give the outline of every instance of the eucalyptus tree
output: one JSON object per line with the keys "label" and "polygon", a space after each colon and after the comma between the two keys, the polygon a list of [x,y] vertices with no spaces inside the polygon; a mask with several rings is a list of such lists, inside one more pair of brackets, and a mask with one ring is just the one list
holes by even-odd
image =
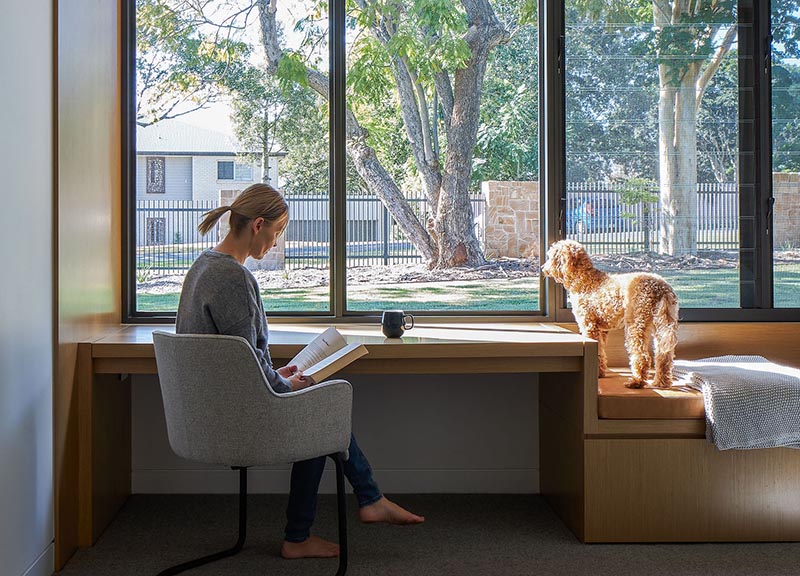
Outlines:
{"label": "eucalyptus tree", "polygon": [[[476,266],[485,262],[475,231],[469,195],[472,162],[479,128],[483,86],[488,60],[493,51],[535,20],[535,0],[506,1],[500,18],[489,0],[346,0],[349,39],[348,95],[345,136],[348,156],[364,187],[381,199],[399,226],[432,267]],[[192,0],[140,0],[158,7],[172,18],[193,24],[195,33],[187,35],[182,27],[176,35],[198,46],[197,54],[229,51],[236,36],[256,17],[265,58],[263,71],[276,78],[309,88],[325,100],[330,93],[326,58],[285,45],[277,18],[278,0],[225,0],[196,2]],[[308,16],[297,22],[297,30],[306,35],[305,47],[319,47],[327,37],[327,26],[314,25],[314,15],[325,18],[328,0],[312,0],[307,3]],[[424,222],[412,208],[402,191],[410,186],[413,175],[427,198],[430,212]],[[206,78],[210,93],[215,95],[213,85],[236,91],[227,78],[211,72]],[[173,86],[174,92],[193,102],[196,96],[186,89],[193,81]],[[216,29],[221,45],[206,44],[201,31]],[[168,41],[159,45],[168,57],[175,58],[176,47]],[[158,20],[167,39],[172,37],[170,22]],[[404,132],[404,143],[397,142],[396,133]],[[182,64],[163,68],[174,73]],[[515,7],[514,17],[509,17],[508,7]],[[249,89],[239,86],[239,92],[246,95]],[[157,96],[169,96],[166,90]]]}
{"label": "eucalyptus tree", "polygon": [[659,184],[662,214],[660,219],[659,252],[673,255],[696,251],[697,118],[700,105],[711,80],[734,45],[737,35],[736,0],[715,0],[711,2],[696,2],[692,0],[618,0],[611,2],[596,0],[573,0],[573,4],[579,11],[595,19],[605,18],[608,22],[639,24],[652,21],[652,33],[646,40],[655,54],[658,71],[658,140]]}
{"label": "eucalyptus tree", "polygon": [[[656,58],[658,73],[658,141],[659,187],[662,210],[659,237],[659,252],[677,254],[697,251],[696,205],[699,111],[713,79],[736,46],[738,29],[738,2],[734,0],[713,0],[709,2],[690,0],[572,0],[570,4],[586,17],[620,23],[652,23],[652,33],[646,41]],[[773,58],[796,58],[800,53],[797,24],[799,8],[797,0],[772,0]],[[722,133],[721,140],[729,142]]]}
{"label": "eucalyptus tree", "polygon": [[[533,21],[533,3],[526,0],[515,22],[501,22],[488,0],[347,0],[348,22],[353,38],[349,47],[348,96],[346,115],[346,145],[349,158],[368,189],[382,200],[404,233],[431,265],[439,268],[480,265],[485,261],[475,233],[469,195],[470,176],[480,117],[480,107],[487,62],[492,51],[510,38],[517,28]],[[414,167],[431,210],[425,223],[418,217],[395,180],[382,162],[368,128],[370,118],[360,115],[359,111],[373,109],[387,100],[393,102],[399,112]],[[328,74],[280,44],[277,32],[277,0],[257,0],[262,40],[269,72],[306,84],[324,98],[329,92]],[[317,9],[320,14],[328,2],[321,2]]]}

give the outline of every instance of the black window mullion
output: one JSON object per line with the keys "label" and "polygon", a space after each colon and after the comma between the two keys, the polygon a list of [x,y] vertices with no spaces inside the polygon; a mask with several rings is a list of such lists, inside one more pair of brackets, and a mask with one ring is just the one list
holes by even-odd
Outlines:
{"label": "black window mullion", "polygon": [[121,43],[122,47],[120,60],[121,74],[121,133],[122,141],[121,150],[122,208],[121,226],[122,252],[123,264],[121,268],[122,298],[122,320],[130,323],[137,312],[136,295],[136,156],[135,94],[136,46],[136,3],[132,0],[124,0],[121,5],[123,12],[123,23],[121,27]]}
{"label": "black window mullion", "polygon": [[751,0],[741,0],[739,4],[739,53],[740,105],[739,109],[740,131],[739,177],[740,187],[740,306],[746,309],[773,307],[773,298],[771,212],[772,186],[771,115],[771,92],[769,38],[770,34],[770,2],[755,2]]}
{"label": "black window mullion", "polygon": [[769,0],[755,2],[756,6],[754,28],[757,37],[755,60],[756,64],[755,93],[757,95],[756,126],[758,137],[756,144],[757,187],[756,220],[758,226],[756,239],[758,280],[756,285],[759,297],[759,308],[773,308],[774,302],[772,207],[774,200],[772,188],[773,184],[772,169],[772,112],[771,89],[771,8]]}
{"label": "black window mullion", "polygon": [[[546,216],[541,222],[544,232],[541,236],[544,241],[541,257],[545,257],[546,247],[562,236],[564,195],[566,175],[565,158],[566,153],[565,142],[564,7],[565,2],[539,1],[540,26],[540,71],[540,115],[542,126],[540,133],[540,184],[544,191],[541,197],[540,213]],[[546,281],[540,277],[541,294],[547,298],[540,298],[540,306],[549,318],[561,320],[555,316],[566,307],[566,292],[551,281]]]}
{"label": "black window mullion", "polygon": [[346,153],[345,144],[346,100],[345,70],[346,64],[345,25],[345,0],[333,0],[330,4],[329,48],[330,52],[329,92],[330,174],[330,220],[332,228],[330,251],[331,281],[330,300],[331,310],[335,317],[339,318],[343,316],[346,308]]}
{"label": "black window mullion", "polygon": [[758,138],[756,123],[757,98],[755,90],[755,56],[756,32],[754,26],[754,9],[752,0],[741,0],[739,4],[738,33],[739,65],[739,194],[740,216],[740,308],[759,308],[759,298],[756,283],[758,275],[756,239],[756,230],[757,166],[756,145]]}

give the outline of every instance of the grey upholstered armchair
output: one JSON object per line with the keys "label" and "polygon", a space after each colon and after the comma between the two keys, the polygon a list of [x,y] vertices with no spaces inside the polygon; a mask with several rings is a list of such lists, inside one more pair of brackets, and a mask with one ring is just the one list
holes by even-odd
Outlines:
{"label": "grey upholstered armchair", "polygon": [[175,453],[184,458],[200,462],[225,465],[239,470],[239,539],[233,548],[181,564],[161,572],[159,576],[171,575],[238,553],[244,544],[246,529],[247,467],[291,462],[329,455],[336,464],[340,551],[338,575],[343,575],[347,567],[347,546],[342,462],[350,442],[351,428],[352,386],[344,380],[332,380],[298,391],[279,395],[272,391],[249,343],[241,337],[217,335],[179,335],[155,330],[153,339],[170,445]]}

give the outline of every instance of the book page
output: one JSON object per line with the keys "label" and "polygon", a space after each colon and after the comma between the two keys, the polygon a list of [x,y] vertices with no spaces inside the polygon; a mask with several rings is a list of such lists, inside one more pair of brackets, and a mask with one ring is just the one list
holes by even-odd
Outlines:
{"label": "book page", "polygon": [[304,372],[304,376],[311,377],[315,382],[320,382],[331,375],[353,362],[368,352],[365,346],[358,343],[353,343],[345,346],[312,366],[308,367]]}
{"label": "book page", "polygon": [[337,331],[335,327],[330,327],[315,338],[292,359],[287,365],[296,365],[298,369],[304,372],[310,367],[326,358],[338,350],[346,346],[346,342],[343,336]]}

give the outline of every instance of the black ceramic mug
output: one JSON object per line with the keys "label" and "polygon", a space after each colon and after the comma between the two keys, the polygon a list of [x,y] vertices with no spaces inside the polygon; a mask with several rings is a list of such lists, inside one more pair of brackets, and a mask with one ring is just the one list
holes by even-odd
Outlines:
{"label": "black ceramic mug", "polygon": [[388,310],[383,312],[381,322],[383,334],[389,338],[398,338],[402,336],[405,330],[410,330],[414,325],[414,318],[411,314],[406,314],[401,310]]}

